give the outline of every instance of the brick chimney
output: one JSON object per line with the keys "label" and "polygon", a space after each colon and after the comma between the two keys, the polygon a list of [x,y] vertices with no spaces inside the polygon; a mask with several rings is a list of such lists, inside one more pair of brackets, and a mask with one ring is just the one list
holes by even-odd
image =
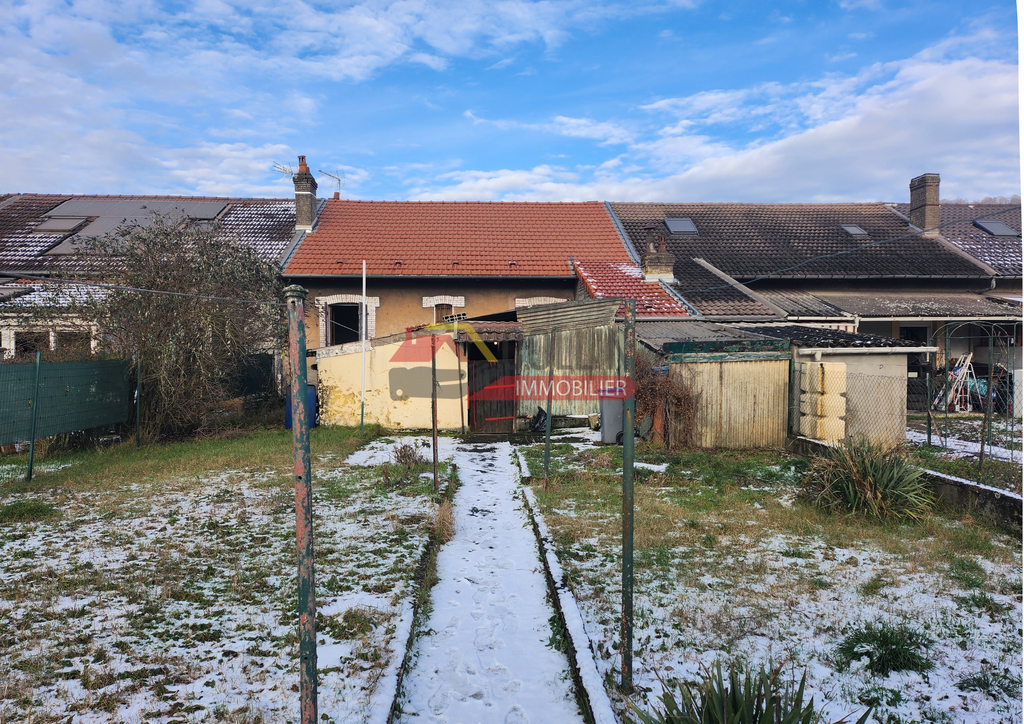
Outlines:
{"label": "brick chimney", "polygon": [[296,215],[295,230],[300,231],[311,231],[316,221],[318,201],[316,197],[317,183],[310,171],[305,156],[300,155],[298,172],[293,176],[295,192]]}
{"label": "brick chimney", "polygon": [[[657,250],[656,250],[652,239],[648,241],[648,251],[642,259],[642,270],[645,281],[674,281],[674,271],[675,255],[667,251],[665,236],[659,236]],[[649,238],[654,235],[650,233]]]}
{"label": "brick chimney", "polygon": [[939,196],[940,175],[935,173],[927,173],[910,180],[910,223],[922,230],[930,230],[925,232],[928,235],[938,235],[940,201]]}

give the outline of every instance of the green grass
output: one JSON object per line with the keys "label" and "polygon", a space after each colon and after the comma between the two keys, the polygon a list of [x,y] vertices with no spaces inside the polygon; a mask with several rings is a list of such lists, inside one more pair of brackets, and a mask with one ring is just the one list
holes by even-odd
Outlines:
{"label": "green grass", "polygon": [[950,560],[947,571],[948,576],[961,587],[967,589],[981,589],[985,587],[987,578],[984,568],[974,560],[954,556]]}
{"label": "green grass", "polygon": [[1022,468],[1020,464],[1002,460],[987,458],[979,473],[979,461],[972,457],[951,458],[944,455],[941,448],[929,448],[923,446],[910,448],[910,453],[914,462],[924,468],[969,480],[993,487],[1012,491],[1020,494],[1022,490]]}
{"label": "green grass", "polygon": [[[31,483],[18,479],[0,483],[0,493],[18,491],[41,490],[65,486],[85,487],[98,486],[107,487],[129,485],[144,479],[154,480],[190,478],[210,472],[238,469],[286,469],[292,466],[294,458],[292,431],[281,428],[243,431],[224,437],[214,437],[167,443],[157,443],[136,447],[133,441],[121,443],[104,449],[85,450],[72,453],[61,459],[71,465],[52,472],[40,471],[35,474]],[[380,427],[368,426],[362,434],[356,428],[318,427],[311,430],[311,454],[315,465],[317,456],[347,454],[380,435]]]}
{"label": "green grass", "polygon": [[858,627],[848,634],[836,648],[835,657],[840,668],[845,670],[854,661],[866,656],[869,660],[867,667],[870,672],[877,675],[885,676],[894,671],[912,671],[923,673],[933,668],[934,664],[920,652],[933,643],[932,639],[924,633],[903,623],[890,623],[883,621],[878,623],[870,622]]}
{"label": "green grass", "polygon": [[57,517],[61,514],[54,506],[40,501],[28,499],[21,499],[0,508],[0,524],[7,523],[19,523],[43,521]]}

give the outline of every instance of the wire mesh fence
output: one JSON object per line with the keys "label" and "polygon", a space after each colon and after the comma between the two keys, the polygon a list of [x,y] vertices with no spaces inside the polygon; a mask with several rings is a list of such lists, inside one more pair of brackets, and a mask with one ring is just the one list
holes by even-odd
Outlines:
{"label": "wire mesh fence", "polygon": [[902,375],[870,375],[851,371],[843,364],[803,363],[795,371],[795,392],[799,397],[798,417],[794,426],[799,434],[833,443],[846,438],[865,439],[888,447],[903,443],[930,444],[958,457],[979,457],[1021,463],[1022,425],[1017,412],[1020,408],[1010,393],[1014,389],[1012,377],[992,386],[991,402],[986,387],[962,386],[952,392],[946,376],[907,378]]}
{"label": "wire mesh fence", "polygon": [[[80,362],[17,363],[0,364],[0,445],[9,446],[63,434],[126,422],[130,415],[134,389],[132,384],[130,363],[118,359]],[[11,478],[7,465],[0,475]]]}

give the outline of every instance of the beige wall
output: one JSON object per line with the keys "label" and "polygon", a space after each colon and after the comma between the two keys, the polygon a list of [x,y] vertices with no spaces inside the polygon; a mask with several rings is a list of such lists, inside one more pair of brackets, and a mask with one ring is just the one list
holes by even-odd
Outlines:
{"label": "beige wall", "polygon": [[[499,277],[485,280],[452,278],[368,279],[366,296],[379,298],[380,303],[376,310],[376,338],[404,332],[405,328],[433,322],[433,308],[423,308],[423,298],[439,296],[465,296],[465,307],[453,310],[466,313],[470,318],[514,309],[516,298],[545,297],[559,297],[567,300],[575,298],[575,279],[536,280]],[[310,349],[321,346],[316,300],[321,297],[343,294],[361,294],[361,281],[357,279],[348,280],[308,279],[291,279],[309,290],[306,308],[307,344]]]}
{"label": "beige wall", "polygon": [[[366,354],[366,377],[365,422],[380,424],[391,429],[427,429],[432,427],[430,390],[431,386],[430,341],[428,336],[420,336],[415,345],[428,349],[414,360],[408,359],[408,343],[396,342],[368,347]],[[318,352],[317,358],[320,419],[323,425],[358,425],[360,420],[362,356],[358,342]],[[438,429],[449,430],[461,429],[463,418],[459,408],[465,409],[468,392],[465,361],[459,362],[449,335],[437,335],[438,352],[435,359],[438,383]],[[460,373],[462,380],[461,397],[459,383]]]}
{"label": "beige wall", "polygon": [[[801,434],[831,442],[843,437],[858,439],[863,438],[881,445],[893,445],[905,442],[907,381],[907,354],[880,354],[839,354],[823,355],[820,362],[815,362],[811,356],[798,356],[796,360],[799,385],[804,391],[824,393],[822,401],[830,414],[818,416],[822,418],[834,418],[834,422],[814,428],[806,418],[812,412],[801,399]],[[822,390],[811,389],[807,375],[820,368],[823,362],[826,366],[826,373],[839,375],[844,379],[836,379],[834,389]],[[840,406],[824,399],[840,396],[845,400]]]}

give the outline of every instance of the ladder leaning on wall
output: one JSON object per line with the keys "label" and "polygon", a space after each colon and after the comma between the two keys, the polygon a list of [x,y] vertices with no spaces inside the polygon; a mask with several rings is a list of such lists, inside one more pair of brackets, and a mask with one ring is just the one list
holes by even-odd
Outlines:
{"label": "ladder leaning on wall", "polygon": [[951,368],[943,387],[935,396],[932,402],[933,409],[955,412],[968,412],[972,410],[970,398],[970,388],[969,381],[973,380],[976,388],[977,382],[972,364],[973,354],[969,352],[960,356]]}

